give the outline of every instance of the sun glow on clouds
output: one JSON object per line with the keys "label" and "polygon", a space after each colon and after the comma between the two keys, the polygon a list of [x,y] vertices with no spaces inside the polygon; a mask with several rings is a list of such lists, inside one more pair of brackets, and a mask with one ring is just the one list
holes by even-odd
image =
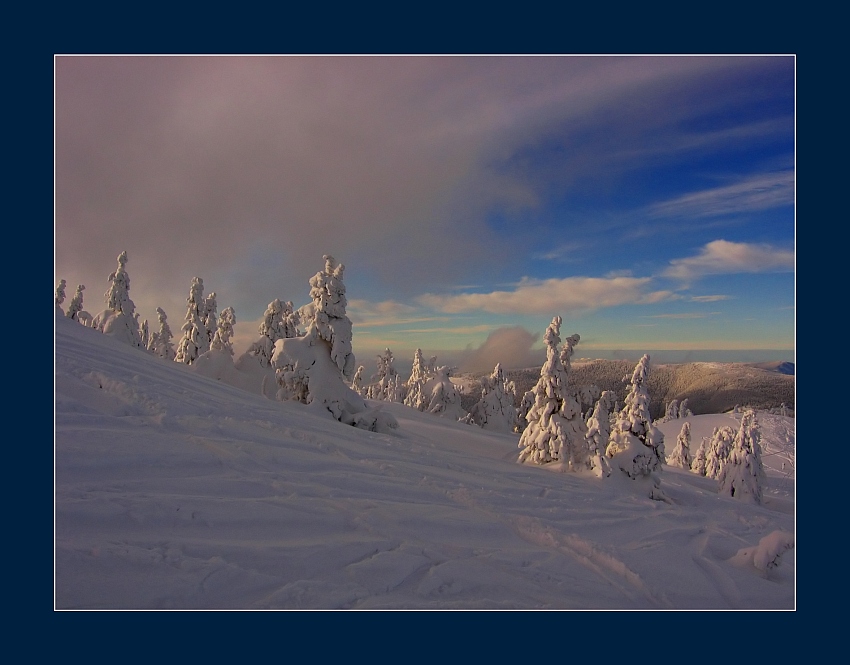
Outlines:
{"label": "sun glow on clouds", "polygon": [[663,274],[668,277],[687,280],[707,275],[723,274],[770,272],[793,272],[795,264],[794,253],[767,245],[729,242],[725,240],[716,240],[705,245],[698,257],[671,260],[671,265]]}
{"label": "sun glow on clouds", "polygon": [[514,290],[454,295],[424,294],[416,300],[421,304],[441,312],[453,313],[480,311],[496,314],[514,314],[537,315],[555,312],[568,312],[578,310],[589,310],[626,304],[655,303],[675,297],[671,291],[647,291],[651,278],[616,277],[612,278],[571,277],[559,279],[535,280],[523,278]]}

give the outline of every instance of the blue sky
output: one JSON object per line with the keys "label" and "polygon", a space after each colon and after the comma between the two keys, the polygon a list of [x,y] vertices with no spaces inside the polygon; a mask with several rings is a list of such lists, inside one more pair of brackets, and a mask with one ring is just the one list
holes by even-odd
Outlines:
{"label": "blue sky", "polygon": [[199,275],[220,305],[236,309],[238,337],[251,342],[264,307],[275,298],[308,303],[308,282],[328,252],[344,264],[355,353],[367,369],[386,345],[403,359],[415,349],[465,364],[523,366],[537,361],[543,330],[555,314],[563,317],[562,333],[581,335],[577,356],[610,357],[664,349],[719,360],[793,360],[795,325],[795,66],[794,56],[356,56],[94,57],[58,56],[55,60],[55,278],[87,285],[85,307],[94,314],[104,308],[102,294],[121,250],[128,251],[132,296],[142,317],[154,321],[156,306],[165,308],[173,331],[180,330],[191,278]]}

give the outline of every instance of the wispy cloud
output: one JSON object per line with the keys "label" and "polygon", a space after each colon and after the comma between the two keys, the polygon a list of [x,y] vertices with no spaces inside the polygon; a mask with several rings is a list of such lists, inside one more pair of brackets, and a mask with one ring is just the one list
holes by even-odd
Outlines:
{"label": "wispy cloud", "polygon": [[714,302],[726,300],[730,299],[732,297],[725,295],[706,295],[704,296],[693,296],[688,300],[695,302]]}
{"label": "wispy cloud", "polygon": [[729,185],[691,193],[656,204],[649,208],[649,214],[654,217],[705,217],[718,216],[765,210],[794,204],[794,172],[789,170],[753,176]]}
{"label": "wispy cloud", "polygon": [[720,314],[720,312],[699,313],[693,312],[688,313],[676,313],[653,315],[648,316],[644,318],[667,319],[699,319],[706,318]]}
{"label": "wispy cloud", "polygon": [[446,317],[421,316],[421,310],[413,306],[395,301],[390,301],[373,302],[361,299],[353,299],[348,302],[347,313],[352,322],[360,325],[376,327],[433,321],[437,322],[449,320]]}
{"label": "wispy cloud", "polygon": [[538,260],[543,260],[563,262],[578,260],[580,258],[575,255],[580,251],[582,246],[578,243],[566,243],[545,252],[538,253],[533,257]]}
{"label": "wispy cloud", "polygon": [[710,274],[724,274],[774,272],[788,272],[794,270],[794,253],[763,244],[736,243],[724,240],[717,240],[706,244],[698,256],[670,261],[671,265],[663,274],[668,277],[687,280]]}
{"label": "wispy cloud", "polygon": [[651,278],[636,278],[618,277],[609,279],[585,277],[573,277],[564,279],[532,280],[525,277],[514,290],[483,293],[452,295],[425,294],[417,299],[420,304],[448,313],[482,311],[497,314],[545,314],[615,306],[625,304],[644,304],[657,302],[674,297],[670,291],[647,291]]}

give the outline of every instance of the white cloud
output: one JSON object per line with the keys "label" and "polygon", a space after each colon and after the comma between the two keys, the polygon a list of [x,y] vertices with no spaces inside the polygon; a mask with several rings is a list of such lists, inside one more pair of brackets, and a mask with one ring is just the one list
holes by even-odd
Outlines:
{"label": "white cloud", "polygon": [[794,253],[763,244],[737,243],[724,240],[718,240],[707,243],[698,256],[671,261],[671,266],[662,273],[666,276],[686,280],[710,274],[725,274],[771,272],[793,272],[795,267]]}
{"label": "white cloud", "polygon": [[691,301],[696,302],[714,302],[726,300],[730,299],[730,296],[724,295],[706,295],[702,296],[694,296],[690,298]]}
{"label": "white cloud", "polygon": [[760,174],[733,184],[688,194],[654,205],[649,210],[650,215],[657,217],[702,217],[726,215],[752,211],[764,210],[794,204],[794,171],[787,170],[774,173]]}
{"label": "white cloud", "polygon": [[636,278],[618,277],[609,279],[584,277],[573,277],[538,281],[524,278],[513,291],[451,295],[425,294],[417,299],[421,304],[448,313],[456,313],[472,311],[482,311],[498,314],[548,314],[629,304],[643,304],[657,302],[674,297],[670,291],[646,291],[651,278]]}

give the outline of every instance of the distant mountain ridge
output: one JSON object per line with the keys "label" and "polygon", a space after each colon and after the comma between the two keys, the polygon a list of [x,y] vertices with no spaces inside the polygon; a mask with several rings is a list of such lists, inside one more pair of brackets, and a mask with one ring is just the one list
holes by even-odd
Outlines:
{"label": "distant mountain ridge", "polygon": [[[688,407],[696,415],[729,412],[736,406],[750,406],[760,409],[779,408],[783,402],[792,414],[795,407],[795,364],[784,361],[768,363],[732,363],[700,362],[650,366],[649,385],[650,413],[653,418],[661,417],[670,401],[688,399]],[[624,360],[583,360],[570,366],[570,384],[576,388],[593,385],[602,390],[612,390],[622,407],[627,391],[627,378],[631,376],[635,363]],[[515,382],[518,399],[534,386],[539,376],[539,369],[529,368],[505,372],[509,379]]]}

